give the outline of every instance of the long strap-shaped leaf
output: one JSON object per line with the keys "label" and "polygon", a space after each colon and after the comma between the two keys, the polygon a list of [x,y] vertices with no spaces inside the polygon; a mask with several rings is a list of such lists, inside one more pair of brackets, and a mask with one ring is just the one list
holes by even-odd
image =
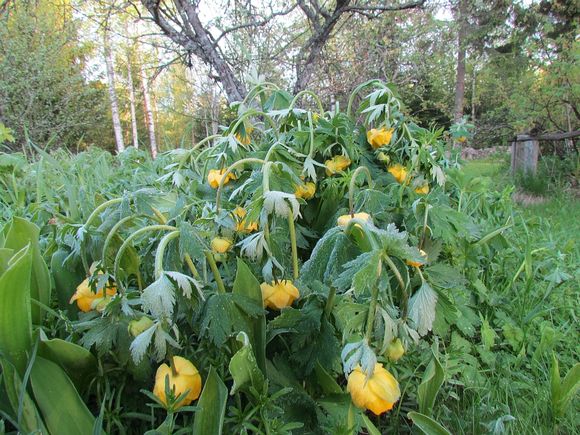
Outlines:
{"label": "long strap-shaped leaf", "polygon": [[193,435],[221,435],[223,426],[228,393],[227,389],[223,382],[213,367],[210,370],[198,403],[199,410],[196,413],[193,428]]}

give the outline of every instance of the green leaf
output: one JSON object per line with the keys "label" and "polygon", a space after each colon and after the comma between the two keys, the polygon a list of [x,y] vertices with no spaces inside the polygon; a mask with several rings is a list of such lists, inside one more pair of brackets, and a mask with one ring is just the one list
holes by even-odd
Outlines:
{"label": "green leaf", "polygon": [[[31,248],[32,264],[32,272],[30,282],[30,297],[45,305],[50,305],[51,283],[48,267],[42,257],[39,242],[39,238],[40,230],[36,225],[21,218],[15,217],[9,226],[5,235],[6,239],[4,244],[4,248],[12,249],[18,251],[30,244]],[[41,325],[41,309],[37,306],[31,306],[32,323]]]}
{"label": "green leaf", "polygon": [[84,387],[92,378],[91,374],[96,371],[97,363],[96,359],[92,353],[85,348],[74,343],[65,341],[57,338],[52,339],[48,339],[42,331],[39,349],[39,355],[61,366],[77,388]]}
{"label": "green leaf", "polygon": [[237,337],[237,340],[243,343],[242,348],[236,352],[229,362],[229,370],[232,375],[234,382],[229,395],[233,395],[237,391],[244,388],[249,384],[258,391],[262,391],[264,383],[264,376],[258,365],[248,337],[245,332],[240,332]]}
{"label": "green leaf", "polygon": [[228,392],[226,387],[213,367],[211,367],[198,403],[198,409],[196,413],[193,425],[193,435],[221,435],[225,413]]}
{"label": "green leaf", "polygon": [[433,408],[438,392],[444,381],[444,370],[436,356],[434,354],[424,373],[422,381],[418,388],[417,398],[420,412],[428,416],[432,415]]}
{"label": "green leaf", "polygon": [[576,363],[569,371],[563,380],[560,378],[559,363],[554,353],[552,356],[552,363],[550,377],[551,388],[552,410],[555,417],[560,419],[564,415],[572,399],[580,388],[580,363]]}
{"label": "green leaf", "polygon": [[[232,292],[235,294],[240,294],[254,301],[262,307],[262,295],[259,281],[255,277],[247,265],[239,258],[237,260],[237,270]],[[248,328],[245,332],[247,333],[257,361],[258,366],[265,375],[266,371],[266,324],[265,313],[256,317],[247,319]]]}
{"label": "green leaf", "polygon": [[413,422],[424,434],[429,435],[451,435],[451,433],[444,427],[436,421],[428,416],[417,412],[412,411],[407,414],[408,416]]}
{"label": "green leaf", "polygon": [[342,291],[348,290],[352,286],[355,295],[359,295],[366,292],[370,292],[370,290],[375,284],[379,275],[379,263],[382,252],[379,249],[374,251],[366,252],[360,255],[355,259],[344,265],[344,270],[335,280],[334,284]]}
{"label": "green leaf", "polygon": [[[4,393],[3,389],[5,390],[7,399],[13,411],[15,421],[19,407],[19,401],[21,397],[23,383],[15,368],[8,360],[1,358],[0,363],[2,370],[2,374],[3,384],[0,385],[0,393]],[[48,433],[45,427],[39,412],[36,406],[26,390],[25,389],[22,401],[22,414],[19,422],[20,429],[27,433]]]}
{"label": "green leaf", "polygon": [[30,298],[30,281],[32,266],[32,258],[30,245],[26,247],[14,255],[8,268],[0,277],[0,351],[15,367],[19,374],[23,375],[27,362],[27,353],[30,349],[32,341],[32,332]]}
{"label": "green leaf", "polygon": [[361,414],[361,417],[369,435],[381,435],[381,433],[376,427],[373,423],[365,414]]}
{"label": "green leaf", "polygon": [[333,377],[327,372],[321,364],[317,361],[314,369],[317,380],[322,389],[325,394],[342,394],[343,390]]}
{"label": "green leaf", "polygon": [[92,433],[95,419],[82,400],[71,381],[60,367],[54,363],[41,357],[37,357],[32,368],[31,376],[32,391],[50,434],[68,435],[87,434]]}
{"label": "green leaf", "polygon": [[69,303],[71,297],[74,293],[76,288],[84,279],[82,267],[70,268],[65,265],[65,261],[70,254],[63,250],[58,250],[51,256],[51,273],[54,280],[56,293],[58,304],[60,309],[69,313],[69,318],[76,318],[77,314],[79,310],[76,304]]}

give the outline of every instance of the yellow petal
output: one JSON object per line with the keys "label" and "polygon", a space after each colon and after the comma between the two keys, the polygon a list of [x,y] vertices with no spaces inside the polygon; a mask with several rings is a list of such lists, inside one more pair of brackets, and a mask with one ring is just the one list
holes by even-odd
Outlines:
{"label": "yellow petal", "polygon": [[353,219],[360,219],[366,221],[371,221],[371,219],[370,215],[364,212],[359,212],[361,213],[355,213],[354,216],[350,214],[340,216],[337,220],[337,222],[338,226],[345,227],[347,226],[349,222]]}

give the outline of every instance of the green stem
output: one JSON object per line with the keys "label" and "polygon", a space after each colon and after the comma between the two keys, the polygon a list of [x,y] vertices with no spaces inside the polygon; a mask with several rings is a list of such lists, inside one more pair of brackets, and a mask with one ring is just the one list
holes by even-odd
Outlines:
{"label": "green stem", "polygon": [[291,247],[292,260],[293,268],[293,276],[294,280],[298,279],[299,273],[298,257],[297,248],[296,232],[293,213],[289,213],[288,218],[288,222],[290,235]]}
{"label": "green stem", "polygon": [[315,101],[318,107],[318,108],[320,115],[324,115],[324,111],[320,98],[314,92],[307,90],[303,90],[299,92],[298,92],[291,102],[288,110],[292,110],[297,101],[300,97],[304,95],[308,95],[312,97]]}
{"label": "green stem", "polygon": [[329,292],[325,306],[324,310],[324,314],[327,319],[329,318],[333,308],[336,294],[336,288],[333,286],[331,286]]}
{"label": "green stem", "polygon": [[122,284],[118,277],[119,268],[121,259],[124,252],[129,246],[134,239],[140,235],[149,231],[159,231],[163,230],[168,231],[174,231],[178,229],[174,226],[162,225],[150,225],[152,226],[147,226],[140,229],[128,236],[121,246],[115,258],[114,267],[114,275],[118,286],[122,291]]}
{"label": "green stem", "polygon": [[365,334],[366,341],[370,343],[372,336],[374,322],[376,310],[378,298],[378,286],[374,285],[372,289],[371,299],[368,312],[367,319]]}
{"label": "green stem", "polygon": [[385,253],[383,259],[387,264],[395,276],[399,284],[401,290],[402,298],[401,308],[402,314],[402,318],[406,319],[408,304],[408,294],[405,283],[398,269],[390,257]]}
{"label": "green stem", "polygon": [[309,110],[308,115],[309,127],[310,139],[310,143],[308,157],[312,159],[314,152],[314,131],[312,118],[312,114]]}
{"label": "green stem", "polygon": [[379,85],[383,88],[387,86],[381,81],[377,79],[372,79],[368,81],[361,84],[354,89],[349,98],[347,108],[347,117],[351,118],[351,115],[352,105],[357,94],[364,88],[372,84]]}
{"label": "green stem", "polygon": [[116,198],[109,200],[99,205],[91,214],[88,218],[84,225],[85,227],[90,225],[95,218],[103,211],[110,206],[119,203],[123,201],[123,198]]}
{"label": "green stem", "polygon": [[214,258],[212,253],[213,252],[205,250],[204,254],[209,264],[215,279],[219,293],[225,293],[225,287]]}
{"label": "green stem", "polygon": [[248,94],[242,102],[242,105],[248,105],[248,103],[252,101],[257,97],[268,90],[268,86],[276,90],[281,89],[277,85],[271,82],[263,82],[253,87]]}
{"label": "green stem", "polygon": [[188,253],[185,253],[184,256],[186,263],[191,272],[194,277],[195,278],[199,280],[200,278],[200,276],[195,266],[191,257]]}
{"label": "green stem", "polygon": [[369,169],[365,166],[359,166],[354,172],[349,184],[349,213],[354,216],[354,193],[356,185],[356,180],[359,173],[363,172],[366,176],[369,186],[372,182],[371,175]]}
{"label": "green stem", "polygon": [[223,188],[224,180],[226,180],[229,174],[237,167],[246,163],[253,163],[264,164],[264,160],[256,158],[246,158],[236,162],[229,166],[222,176],[217,190],[216,197],[216,211],[219,212],[220,208],[221,192]]}
{"label": "green stem", "polygon": [[157,280],[163,272],[163,259],[165,250],[170,241],[178,237],[179,237],[180,231],[176,230],[165,235],[160,241],[157,248],[155,256],[154,265],[154,275]]}
{"label": "green stem", "polygon": [[425,242],[426,236],[426,231],[428,224],[428,216],[430,205],[425,202],[424,201],[425,207],[425,211],[423,224],[422,235],[421,240],[419,245],[419,249],[422,250]]}
{"label": "green stem", "polygon": [[136,215],[132,215],[126,217],[122,219],[113,226],[109,232],[107,236],[103,245],[101,262],[104,269],[106,267],[106,254],[108,250],[110,244],[114,236],[115,236],[122,225],[136,217]]}

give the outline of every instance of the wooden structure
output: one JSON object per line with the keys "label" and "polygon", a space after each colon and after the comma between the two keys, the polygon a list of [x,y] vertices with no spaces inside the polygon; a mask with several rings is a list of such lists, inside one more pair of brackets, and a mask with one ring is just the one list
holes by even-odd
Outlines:
{"label": "wooden structure", "polygon": [[537,166],[539,154],[539,140],[556,140],[571,139],[580,136],[580,130],[576,130],[564,133],[552,133],[535,136],[525,135],[527,134],[518,135],[511,141],[511,170],[512,174],[522,171],[522,172],[535,174],[537,170]]}

